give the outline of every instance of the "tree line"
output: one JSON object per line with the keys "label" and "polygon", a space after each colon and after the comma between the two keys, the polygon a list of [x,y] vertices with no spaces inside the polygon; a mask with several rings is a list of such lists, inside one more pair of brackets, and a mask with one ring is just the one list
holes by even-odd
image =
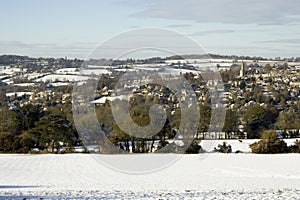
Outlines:
{"label": "tree line", "polygon": [[52,152],[59,152],[61,146],[66,146],[70,148],[76,145],[80,145],[81,143],[79,137],[73,124],[64,111],[71,108],[62,108],[61,106],[53,107],[46,109],[39,105],[29,104],[21,107],[19,106],[15,109],[10,109],[5,105],[1,105],[0,110],[0,152],[10,152],[27,153],[32,151],[32,149],[38,149],[39,151]]}

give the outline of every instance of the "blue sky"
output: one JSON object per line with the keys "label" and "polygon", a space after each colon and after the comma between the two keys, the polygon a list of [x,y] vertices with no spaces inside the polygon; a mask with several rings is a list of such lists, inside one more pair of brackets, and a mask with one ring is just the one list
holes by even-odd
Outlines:
{"label": "blue sky", "polygon": [[270,57],[295,57],[300,56],[300,1],[296,0],[246,0],[194,0],[178,1],[166,0],[162,1],[156,0],[80,0],[0,0],[1,9],[0,16],[0,54],[19,54],[32,56],[75,57],[84,58],[96,47],[104,41],[118,34],[135,28],[150,27],[168,28],[186,35],[203,47],[206,52],[222,54],[251,55]]}

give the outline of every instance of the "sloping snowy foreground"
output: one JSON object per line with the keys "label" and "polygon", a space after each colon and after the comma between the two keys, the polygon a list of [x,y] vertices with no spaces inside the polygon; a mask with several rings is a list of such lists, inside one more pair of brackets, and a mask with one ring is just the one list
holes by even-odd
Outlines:
{"label": "sloping snowy foreground", "polygon": [[[47,199],[162,199],[300,199],[300,154],[266,155],[244,154],[209,154],[204,157],[200,155],[184,155],[177,161],[170,166],[156,172],[145,174],[131,174],[119,172],[111,169],[97,161],[94,156],[87,154],[45,155],[6,155],[0,154],[0,199],[38,199],[42,198]],[[124,155],[99,155],[103,156],[111,156],[117,160]],[[146,158],[156,155],[138,155]],[[137,155],[125,155],[133,158]]]}

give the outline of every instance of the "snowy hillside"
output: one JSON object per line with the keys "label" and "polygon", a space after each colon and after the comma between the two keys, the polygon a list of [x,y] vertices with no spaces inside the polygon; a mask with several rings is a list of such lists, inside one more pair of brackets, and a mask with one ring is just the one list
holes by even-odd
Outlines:
{"label": "snowy hillside", "polygon": [[[21,198],[34,199],[42,197],[48,197],[52,199],[64,199],[69,197],[74,199],[93,198],[119,198],[160,199],[179,198],[214,199],[297,199],[300,195],[299,187],[300,183],[300,154],[266,155],[244,154],[217,154],[199,155],[184,155],[175,163],[164,169],[153,173],[137,175],[119,172],[106,167],[98,162],[92,155],[84,154],[49,155],[6,155],[0,154],[0,199]],[[120,155],[99,155],[103,156],[112,156],[117,160]],[[158,155],[148,154],[145,158]],[[138,155],[128,155],[132,157]]]}

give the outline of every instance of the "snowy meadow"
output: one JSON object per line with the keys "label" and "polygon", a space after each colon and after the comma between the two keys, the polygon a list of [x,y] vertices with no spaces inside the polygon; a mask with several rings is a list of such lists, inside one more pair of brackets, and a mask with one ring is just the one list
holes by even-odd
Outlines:
{"label": "snowy meadow", "polygon": [[[74,154],[56,155],[52,154],[38,155],[0,154],[0,199],[83,199],[199,199],[299,199],[300,193],[300,181],[299,154],[258,155],[254,154],[228,154],[212,153],[205,156],[199,154],[195,155],[184,155],[171,165],[152,173],[136,174],[121,172],[110,168],[99,162],[93,154]],[[109,156],[116,159],[126,155],[96,155],[100,156]],[[143,154],[142,156],[147,159],[158,155],[152,154]],[[130,155],[131,158],[140,155]]]}

